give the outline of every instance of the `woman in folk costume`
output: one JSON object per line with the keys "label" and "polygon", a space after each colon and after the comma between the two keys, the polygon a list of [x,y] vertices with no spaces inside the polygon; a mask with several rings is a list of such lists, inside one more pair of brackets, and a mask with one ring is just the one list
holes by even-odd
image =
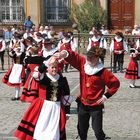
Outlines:
{"label": "woman in folk costume", "polygon": [[130,51],[130,61],[128,65],[128,68],[126,69],[125,78],[130,80],[130,84],[129,87],[131,88],[135,88],[136,86],[135,85],[135,81],[140,78],[140,71],[138,65],[139,54],[137,50],[135,48],[131,48]]}
{"label": "woman in folk costume", "polygon": [[65,84],[65,78],[58,74],[58,61],[52,57],[46,62],[47,68],[47,74],[46,72],[46,68],[38,67],[35,68],[35,71],[33,75],[35,79],[39,81],[40,85],[44,87],[40,89],[39,94],[39,98],[35,99],[32,103],[22,119],[15,133],[15,136],[21,140],[66,140],[66,136],[65,129],[66,119],[68,118],[66,114],[69,116],[69,110],[65,109],[64,110],[64,106],[69,108],[70,105],[73,100],[73,97],[68,95],[69,91],[70,90],[66,88]]}
{"label": "woman in folk costume", "polygon": [[34,79],[32,75],[35,67],[38,66],[39,66],[43,63],[44,59],[42,56],[38,56],[38,46],[33,46],[31,47],[27,50],[29,55],[25,57],[24,62],[26,66],[26,67],[28,70],[28,77],[23,88],[21,97],[20,98],[21,101],[28,102],[32,102],[36,97],[37,99],[38,95],[39,83]]}
{"label": "woman in folk costume", "polygon": [[9,53],[10,56],[13,60],[14,65],[13,63],[13,65],[4,76],[2,80],[2,82],[8,85],[8,86],[15,87],[15,97],[11,98],[12,101],[18,100],[20,99],[19,95],[20,91],[20,87],[24,85],[25,81],[25,69],[23,65],[23,60],[25,56],[25,53],[21,51],[20,42],[17,42],[13,47]]}

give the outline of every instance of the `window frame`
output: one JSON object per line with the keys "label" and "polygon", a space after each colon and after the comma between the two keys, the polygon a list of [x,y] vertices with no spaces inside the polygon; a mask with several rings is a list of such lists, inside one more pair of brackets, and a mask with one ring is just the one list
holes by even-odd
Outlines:
{"label": "window frame", "polygon": [[3,23],[14,23],[12,22],[16,23],[23,22],[25,16],[24,15],[24,0],[0,0],[0,21]]}
{"label": "window frame", "polygon": [[53,25],[58,25],[71,24],[70,16],[71,12],[71,0],[45,0],[44,14],[45,18],[44,17],[45,23]]}

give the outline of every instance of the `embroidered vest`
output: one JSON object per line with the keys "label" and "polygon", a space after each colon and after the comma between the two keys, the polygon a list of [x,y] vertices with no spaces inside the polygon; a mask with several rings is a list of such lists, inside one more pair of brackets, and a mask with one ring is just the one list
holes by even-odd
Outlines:
{"label": "embroidered vest", "polygon": [[114,38],[114,50],[120,51],[118,50],[124,50],[123,47],[123,39],[119,42],[117,42]]}
{"label": "embroidered vest", "polygon": [[97,41],[95,41],[91,40],[91,47],[100,46],[100,44],[101,38]]}
{"label": "embroidered vest", "polygon": [[60,51],[65,50],[72,50],[71,47],[70,41],[72,40],[68,41],[70,42],[64,43],[63,42],[61,39],[61,44]]}

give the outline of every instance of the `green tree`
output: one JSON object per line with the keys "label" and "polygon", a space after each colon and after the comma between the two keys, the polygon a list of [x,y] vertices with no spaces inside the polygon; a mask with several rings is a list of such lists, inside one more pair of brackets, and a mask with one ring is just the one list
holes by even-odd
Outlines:
{"label": "green tree", "polygon": [[77,23],[80,31],[85,32],[89,31],[92,27],[93,26],[97,26],[95,27],[100,28],[102,24],[106,24],[107,15],[105,10],[101,7],[99,3],[98,4],[92,0],[84,0],[86,1],[79,5],[74,4],[72,10],[72,14],[76,23]]}

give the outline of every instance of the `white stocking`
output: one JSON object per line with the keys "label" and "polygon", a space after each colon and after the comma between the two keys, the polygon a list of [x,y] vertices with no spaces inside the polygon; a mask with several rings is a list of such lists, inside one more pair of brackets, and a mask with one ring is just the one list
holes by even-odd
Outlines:
{"label": "white stocking", "polygon": [[131,80],[130,83],[130,84],[135,85],[135,80]]}
{"label": "white stocking", "polygon": [[20,97],[19,96],[20,91],[20,87],[16,87],[15,90],[15,94],[16,92],[15,97],[16,98]]}

